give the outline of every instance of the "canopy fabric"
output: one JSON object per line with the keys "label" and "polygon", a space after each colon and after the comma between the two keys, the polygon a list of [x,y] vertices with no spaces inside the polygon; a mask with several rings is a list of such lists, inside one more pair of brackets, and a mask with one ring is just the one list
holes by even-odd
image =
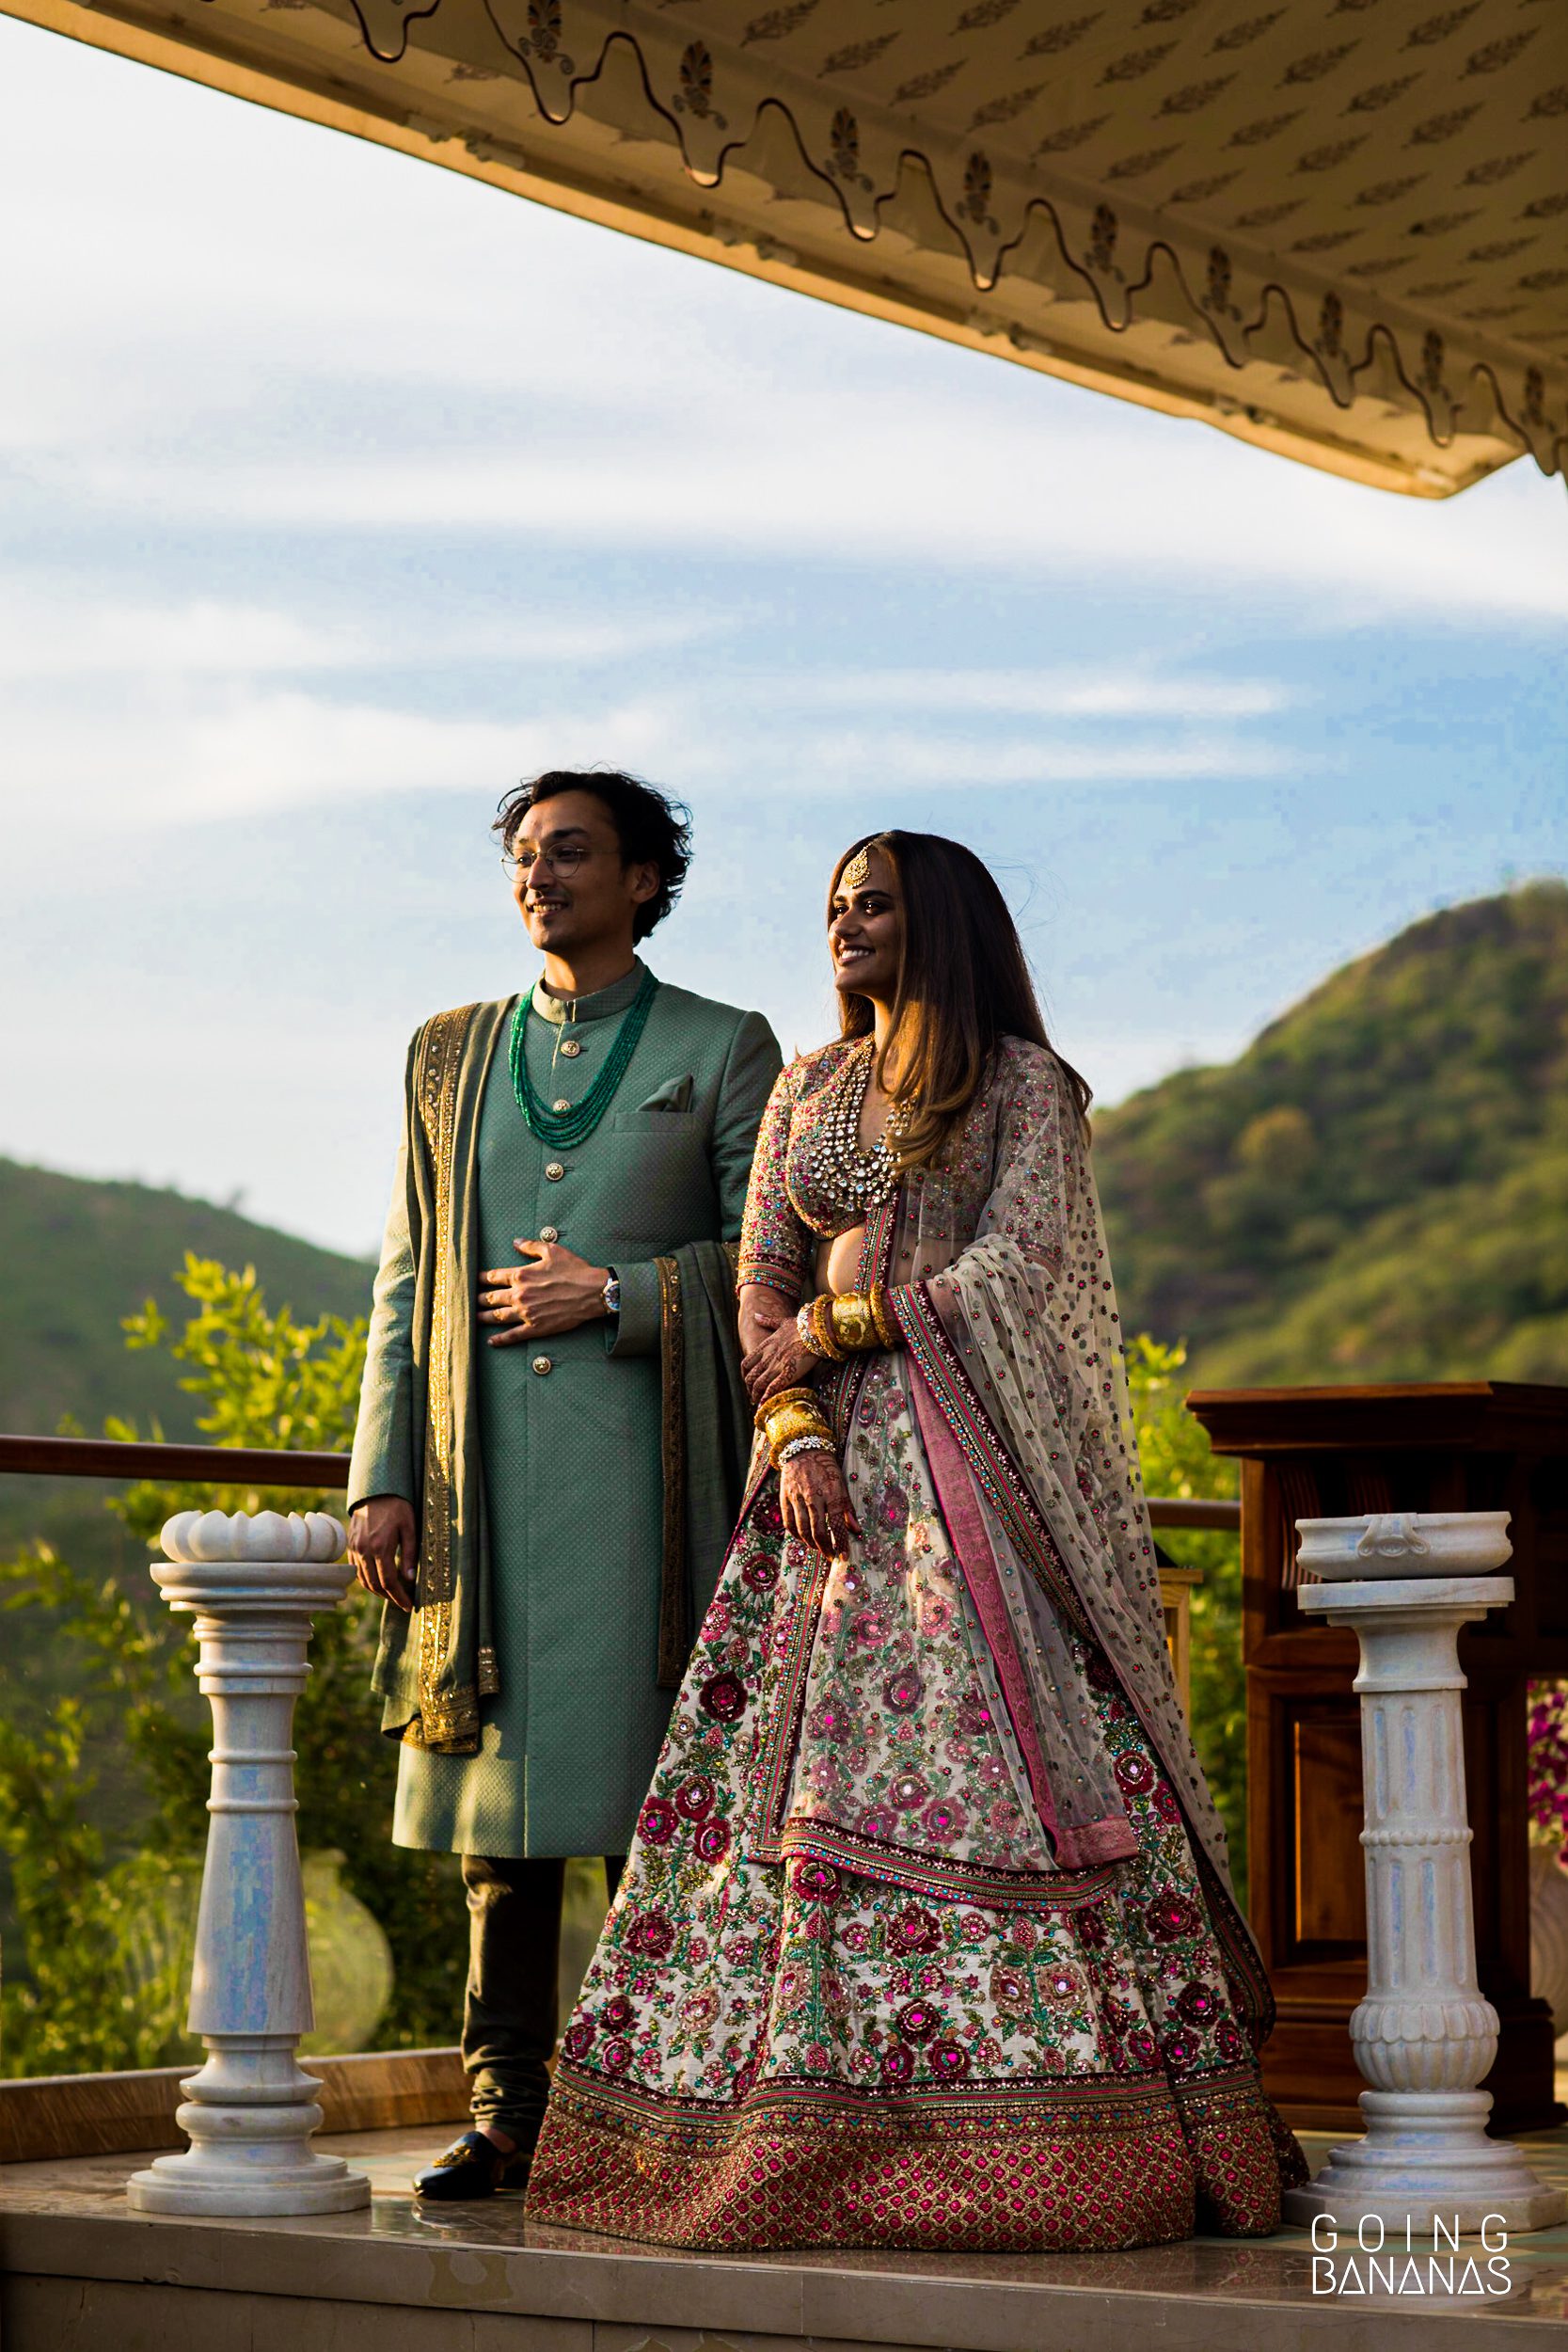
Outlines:
{"label": "canopy fabric", "polygon": [[1568,6],[1561,0],[0,0],[14,14],[482,177],[558,207],[1232,433],[1325,469],[1417,495],[1445,496],[1525,453],[1557,474],[1568,459]]}

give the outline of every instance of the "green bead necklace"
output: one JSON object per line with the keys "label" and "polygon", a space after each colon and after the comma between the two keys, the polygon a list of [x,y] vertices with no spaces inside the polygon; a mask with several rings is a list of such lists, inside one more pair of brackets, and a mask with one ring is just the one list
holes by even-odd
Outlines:
{"label": "green bead necklace", "polygon": [[565,1114],[553,1111],[536,1090],[527,1070],[525,1041],[527,1022],[534,993],[533,988],[518,1000],[511,1024],[510,1066],[515,1099],[526,1123],[536,1137],[550,1147],[574,1147],[592,1135],[607,1112],[641,1039],[659,983],[652,973],[645,973],[636,996],[626,1010],[604,1067],[580,1102]]}

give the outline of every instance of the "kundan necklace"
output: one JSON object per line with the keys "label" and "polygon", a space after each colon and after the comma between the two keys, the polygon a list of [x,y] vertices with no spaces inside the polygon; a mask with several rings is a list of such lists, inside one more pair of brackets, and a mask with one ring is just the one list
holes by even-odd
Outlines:
{"label": "kundan necklace", "polygon": [[851,1064],[845,1082],[827,1107],[811,1147],[812,1174],[828,1198],[835,1200],[841,1208],[858,1208],[867,1213],[893,1197],[901,1177],[892,1148],[910,1115],[903,1104],[892,1106],[883,1131],[867,1152],[859,1143],[859,1129],[875,1057],[874,1042],[868,1039],[854,1057],[860,1060],[859,1084],[855,1084]]}
{"label": "kundan necklace", "polygon": [[644,1029],[658,983],[652,972],[645,972],[637,993],[626,1012],[604,1066],[581,1101],[566,1112],[556,1112],[541,1098],[527,1071],[525,1041],[527,1020],[535,991],[531,989],[518,1000],[511,1024],[510,1066],[516,1103],[529,1128],[542,1142],[553,1147],[576,1146],[593,1134],[610,1107]]}

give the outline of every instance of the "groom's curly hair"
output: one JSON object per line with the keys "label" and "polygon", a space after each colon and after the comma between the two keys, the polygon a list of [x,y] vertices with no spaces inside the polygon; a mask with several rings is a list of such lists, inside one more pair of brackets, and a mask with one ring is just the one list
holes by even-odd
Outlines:
{"label": "groom's curly hair", "polygon": [[684,886],[691,858],[691,812],[684,803],[653,786],[619,771],[594,770],[586,771],[547,771],[520,786],[503,799],[492,827],[508,856],[513,852],[519,826],[532,808],[564,793],[578,791],[593,794],[608,811],[619,837],[623,866],[645,863],[657,866],[661,884],[655,897],[637,908],[633,938],[641,943],[670,912]]}

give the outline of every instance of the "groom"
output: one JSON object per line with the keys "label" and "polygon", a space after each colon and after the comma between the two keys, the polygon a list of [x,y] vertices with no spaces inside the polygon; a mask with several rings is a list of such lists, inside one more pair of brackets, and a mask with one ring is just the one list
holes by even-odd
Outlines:
{"label": "groom", "polygon": [[733,1525],[752,1433],[736,1352],[733,1261],[756,1131],[781,1057],[764,1019],[657,982],[635,952],[679,896],[690,858],[687,813],[629,775],[554,771],[512,794],[497,820],[520,914],[544,968],[531,992],[436,1015],[415,1035],[407,1063],[404,1136],[378,1273],[350,1480],[350,1550],[361,1582],[387,1601],[373,1683],[400,1753],[393,1841],[462,1855],[471,1931],[463,2041],[474,2125],[416,2179],[417,2193],[432,2201],[481,2196],[524,2176],[544,2111],[552,2047],[564,1857],[601,1853],[612,1894],[684,1665]]}

